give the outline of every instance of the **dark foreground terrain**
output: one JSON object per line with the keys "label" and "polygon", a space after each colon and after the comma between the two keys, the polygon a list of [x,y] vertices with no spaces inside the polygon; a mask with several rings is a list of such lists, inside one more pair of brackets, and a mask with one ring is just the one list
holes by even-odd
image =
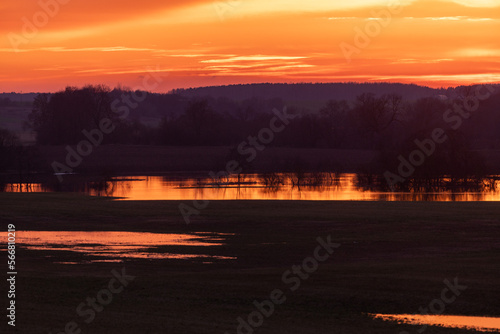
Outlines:
{"label": "dark foreground terrain", "polygon": [[[81,261],[83,256],[71,252],[29,251],[19,245],[17,252],[16,333],[60,333],[68,322],[75,321],[84,333],[237,333],[238,317],[246,318],[257,309],[253,302],[270,299],[271,290],[280,289],[286,298],[258,328],[242,329],[240,333],[397,333],[417,333],[422,327],[372,320],[366,313],[420,313],[419,308],[426,308],[436,299],[441,299],[445,278],[468,287],[453,302],[447,303],[443,314],[498,316],[500,312],[500,265],[500,203],[359,202],[214,201],[187,225],[179,213],[177,201],[128,202],[68,194],[4,194],[0,195],[0,218],[4,232],[8,223],[16,224],[16,230],[135,231],[188,233],[206,231],[233,233],[224,246],[205,248],[203,253],[226,256],[236,256],[237,260],[217,261],[211,264],[195,260],[127,260],[123,263],[85,263],[74,265],[54,263],[60,261]],[[111,270],[121,271],[123,267],[134,279],[86,325],[76,313],[77,306],[88,297],[94,297],[112,278]],[[282,274],[315,253],[318,236],[326,240],[328,235],[340,246],[305,279],[299,279],[300,285],[294,292],[290,289],[293,284],[282,281]],[[428,327],[424,333],[470,333],[474,331]],[[164,252],[181,252],[189,248],[165,248]]]}
{"label": "dark foreground terrain", "polygon": [[[109,174],[118,174],[127,175],[134,174],[145,175],[168,171],[212,171],[217,172],[226,170],[227,162],[235,159],[235,155],[230,155],[231,147],[219,146],[200,146],[193,147],[171,146],[117,145],[101,145],[93,149],[92,154],[82,159],[82,164],[73,170],[78,173]],[[259,151],[254,160],[250,164],[244,166],[246,171],[264,172],[269,171],[283,172],[289,170],[294,171],[298,168],[297,164],[308,171],[359,172],[364,172],[368,169],[376,168],[379,160],[379,152],[375,150],[359,150],[347,149],[266,147],[263,151]],[[40,162],[44,167],[43,171],[53,172],[51,164],[55,161],[65,164],[68,151],[64,146],[39,146]],[[485,159],[486,170],[492,174],[500,174],[500,150],[495,149],[473,151],[479,156]],[[402,152],[392,152],[395,158]]]}

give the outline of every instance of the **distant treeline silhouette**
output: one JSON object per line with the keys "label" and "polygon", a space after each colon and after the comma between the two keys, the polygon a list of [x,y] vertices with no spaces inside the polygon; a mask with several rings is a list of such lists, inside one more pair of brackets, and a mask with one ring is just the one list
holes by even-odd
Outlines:
{"label": "distant treeline silhouette", "polygon": [[82,131],[97,128],[101,119],[110,118],[117,128],[104,139],[104,143],[167,145],[214,145],[233,146],[267,126],[275,108],[281,110],[287,106],[288,112],[297,116],[269,145],[278,146],[320,148],[402,150],[405,144],[419,138],[423,139],[431,135],[433,129],[441,127],[468,149],[500,148],[500,93],[496,92],[488,100],[482,101],[478,109],[454,131],[444,119],[445,112],[474,91],[471,87],[459,87],[453,92],[456,97],[447,99],[442,95],[414,100],[405,99],[396,93],[379,95],[368,93],[359,94],[353,101],[331,99],[315,109],[286,103],[282,98],[252,98],[239,101],[223,97],[187,97],[176,93],[164,94],[147,94],[142,103],[131,102],[127,118],[120,118],[113,106],[113,102],[128,100],[133,92],[99,86],[88,86],[80,89],[71,87],[53,94],[40,94],[35,98],[29,124],[36,133],[37,143],[43,145],[70,145],[82,140]]}
{"label": "distant treeline silhouette", "polygon": [[[397,169],[400,155],[407,157],[415,148],[415,141],[431,138],[433,130],[441,127],[449,140],[437,146],[431,157],[427,158],[426,163],[415,171],[415,176],[431,176],[447,174],[452,168],[457,174],[484,172],[484,162],[477,151],[484,149],[500,149],[500,90],[498,86],[490,98],[480,102],[478,110],[471,113],[470,117],[462,118],[460,126],[454,127],[450,119],[454,114],[446,113],[475,93],[475,87],[459,87],[442,91],[429,89],[430,96],[414,99],[386,91],[390,84],[380,85],[370,85],[366,87],[383,87],[384,94],[368,92],[358,94],[354,99],[330,99],[324,102],[315,101],[309,105],[291,103],[280,97],[255,97],[241,99],[224,97],[186,95],[180,90],[165,94],[138,92],[122,89],[113,89],[103,86],[69,87],[54,94],[39,94],[35,97],[28,124],[35,131],[37,145],[74,145],[85,139],[83,132],[98,129],[101,119],[109,119],[113,124],[113,131],[103,137],[102,144],[166,145],[173,146],[225,146],[234,156],[235,148],[250,136],[256,136],[260,130],[269,126],[274,110],[283,110],[286,106],[287,112],[296,115],[282,131],[275,134],[273,141],[265,145],[277,147],[348,149],[379,151],[378,159],[368,166],[370,172],[380,172]],[[0,169],[18,168],[12,165],[24,166],[35,160],[31,151],[25,148],[7,131],[1,131],[0,136]],[[115,110],[118,105],[127,105],[130,112],[125,117]],[[327,87],[353,87],[354,84],[331,84]],[[410,85],[393,85],[405,89],[414,87]],[[256,85],[257,92],[268,84]],[[140,101],[130,98],[134,94],[141,97]],[[415,86],[417,91],[428,88]]]}

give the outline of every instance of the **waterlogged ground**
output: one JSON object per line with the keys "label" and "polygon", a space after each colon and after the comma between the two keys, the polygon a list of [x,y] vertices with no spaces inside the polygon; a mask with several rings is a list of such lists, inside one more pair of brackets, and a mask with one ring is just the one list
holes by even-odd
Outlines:
{"label": "waterlogged ground", "polygon": [[425,329],[421,325],[433,326],[437,326],[449,328],[458,328],[472,330],[480,332],[500,332],[500,317],[484,317],[462,316],[438,315],[420,315],[402,314],[398,315],[394,314],[375,314],[373,318],[397,322],[401,324],[405,324],[420,325],[420,328]]}
{"label": "waterlogged ground", "polygon": [[[203,254],[204,253],[192,254],[178,246],[190,246],[207,250],[222,245],[226,234],[212,233],[178,234],[174,233],[153,233],[118,231],[16,231],[16,245],[30,251],[55,251],[84,253],[84,258],[79,262],[60,262],[67,264],[71,263],[75,264],[93,262],[122,262],[127,259],[203,259],[209,261],[227,259],[234,259],[234,257]],[[170,247],[173,251],[166,251]]]}
{"label": "waterlogged ground", "polygon": [[[405,202],[331,201],[212,201],[186,224],[179,213],[179,203],[192,204],[188,201],[121,201],[71,194],[34,194],[2,193],[0,197],[0,221],[16,225],[16,231],[32,231],[37,239],[44,233],[51,247],[37,250],[34,238],[17,248],[17,330],[22,333],[59,333],[73,320],[84,333],[238,333],[238,326],[250,326],[254,333],[395,333],[417,333],[423,325],[373,318],[372,314],[417,314],[441,298],[446,280],[468,287],[454,298],[447,292],[442,315],[496,317],[500,314],[498,278],[500,274],[500,205],[495,202]],[[102,297],[117,272],[135,277],[89,322],[75,311],[88,298]],[[120,262],[87,261],[107,258],[93,253],[103,246],[112,247],[127,244],[126,252],[144,251],[130,248],[146,246],[147,252],[192,255],[227,256],[233,259],[154,257],[119,257]],[[317,254],[318,238],[328,239],[341,245],[315,267],[313,258],[327,254],[322,250]],[[475,329],[444,327],[432,324],[426,327],[425,333],[476,333]],[[149,243],[142,238],[151,234],[177,236]],[[89,247],[87,252],[73,251],[79,247]],[[90,240],[87,236],[95,236],[95,244]],[[271,307],[270,300],[280,300]],[[259,305],[266,305],[267,311],[261,309]],[[108,258],[116,259],[113,251]],[[283,293],[278,299],[277,289]]]}

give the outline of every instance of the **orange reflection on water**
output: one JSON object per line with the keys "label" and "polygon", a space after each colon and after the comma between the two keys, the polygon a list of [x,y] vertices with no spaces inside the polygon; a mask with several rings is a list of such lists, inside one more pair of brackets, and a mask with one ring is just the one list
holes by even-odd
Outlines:
{"label": "orange reflection on water", "polygon": [[223,245],[220,241],[224,240],[225,234],[209,234],[200,233],[196,235],[181,234],[114,231],[93,231],[89,232],[77,231],[16,231],[16,243],[25,247],[30,250],[71,251],[85,254],[91,256],[107,257],[109,262],[116,258],[186,259],[200,258],[232,259],[232,257],[215,256],[200,254],[170,253],[162,252],[155,248],[163,246],[197,246],[202,247]]}
{"label": "orange reflection on water", "polygon": [[112,195],[124,200],[191,200],[195,199],[206,200],[378,200],[379,194],[356,189],[354,182],[354,174],[347,174],[334,186],[315,187],[303,186],[299,188],[286,183],[278,188],[265,187],[256,175],[247,176],[244,184],[223,184],[218,186],[205,179],[189,179],[181,181],[166,181],[161,177],[139,177],[144,181],[131,181],[131,186],[127,188],[120,187]]}
{"label": "orange reflection on water", "polygon": [[[354,201],[500,201],[500,180],[488,191],[450,191],[446,189],[434,190],[430,192],[419,191],[397,192],[382,191],[368,184],[363,188],[357,180],[358,175],[353,173],[337,174],[320,185],[312,185],[307,183],[315,180],[314,175],[303,180],[300,187],[294,185],[290,175],[277,173],[284,181],[277,187],[265,186],[262,175],[254,174],[244,175],[240,184],[236,176],[217,184],[207,176],[203,177],[175,179],[169,177],[153,176],[142,176],[113,178],[105,181],[84,183],[74,188],[69,187],[71,191],[82,192],[95,196],[112,196],[117,197],[121,200],[267,200]],[[37,182],[20,188],[12,184],[8,184],[4,191],[52,191]]]}
{"label": "orange reflection on water", "polygon": [[[319,186],[304,186],[298,187],[287,182],[275,188],[265,186],[258,175],[245,175],[245,183],[237,185],[236,178],[230,179],[228,183],[219,186],[212,184],[210,179],[194,178],[178,181],[166,181],[165,178],[156,176],[130,177],[129,187],[117,187],[112,196],[120,197],[121,200],[248,200],[308,200],[315,201],[319,200],[332,201],[455,201],[500,201],[500,192],[496,191],[486,192],[467,192],[455,193],[450,191],[429,193],[419,192],[384,192],[360,189],[356,184],[356,174],[347,173],[342,175],[332,183]],[[92,195],[98,195],[98,192],[91,192]],[[121,178],[122,183],[128,178]]]}
{"label": "orange reflection on water", "polygon": [[5,192],[13,192],[18,193],[25,192],[29,193],[30,192],[47,192],[48,190],[40,183],[8,183],[10,184],[6,184],[5,188],[2,190]]}
{"label": "orange reflection on water", "polygon": [[424,315],[402,314],[372,314],[372,317],[388,321],[395,321],[399,323],[415,325],[425,325],[438,326],[452,328],[457,328],[480,331],[485,332],[500,331],[500,318],[471,316],[458,316],[436,315]]}

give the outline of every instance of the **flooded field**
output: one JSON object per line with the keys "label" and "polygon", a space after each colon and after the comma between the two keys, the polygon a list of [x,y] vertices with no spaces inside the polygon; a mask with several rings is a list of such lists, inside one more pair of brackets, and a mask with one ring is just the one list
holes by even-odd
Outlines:
{"label": "flooded field", "polygon": [[[205,233],[199,232],[192,234],[158,233],[114,231],[16,231],[16,244],[28,250],[39,251],[61,251],[80,253],[88,259],[83,262],[121,262],[126,259],[200,259],[208,261],[235,259],[230,256],[220,256],[205,254],[201,252],[190,254],[189,250],[184,250],[184,246],[204,248],[222,246],[228,234],[214,233]],[[67,264],[75,264],[79,262],[59,262]],[[168,247],[175,248],[169,251]]]}
{"label": "flooded field", "polygon": [[500,332],[500,318],[496,317],[459,316],[439,315],[423,315],[401,314],[400,315],[394,314],[377,314],[372,317],[388,321],[393,321],[402,324],[437,326],[451,328],[458,328],[470,330],[474,330],[480,332]]}
{"label": "flooded field", "polygon": [[[62,193],[40,194],[0,193],[0,221],[16,226],[16,262],[19,282],[16,293],[21,333],[60,333],[67,323],[76,319],[86,333],[152,333],[194,333],[193,326],[198,333],[236,333],[240,318],[245,320],[256,311],[255,301],[261,305],[271,299],[271,293],[281,291],[286,299],[256,332],[281,334],[294,333],[417,333],[425,324],[374,319],[366,313],[401,314],[418,310],[440,296],[444,280],[458,278],[458,284],[469,287],[446,310],[447,314],[498,317],[498,285],[500,252],[499,235],[500,206],[495,202],[300,201],[214,201],[187,225],[180,213],[178,201],[129,201]],[[88,326],[74,310],[89,297],[94,298],[109,282],[114,270],[137,278]],[[469,326],[469,333],[499,330],[482,322],[473,321],[465,324],[447,323],[448,327],[428,326],[426,333],[467,332],[454,326]],[[313,262],[320,242],[340,244],[326,261]],[[196,191],[184,184],[179,179],[177,186]],[[326,248],[317,254],[327,254]],[[2,239],[8,240],[5,230]]]}
{"label": "flooded field", "polygon": [[41,183],[5,184],[2,190],[6,192],[48,192],[69,191],[85,193],[95,196],[110,196],[117,197],[121,200],[284,200],[326,200],[330,201],[341,200],[386,201],[500,201],[500,179],[495,176],[482,179],[455,179],[447,177],[429,180],[415,180],[405,189],[398,191],[391,191],[382,179],[368,175],[349,173],[340,174],[330,173],[306,174],[302,175],[289,173],[273,173],[271,174],[250,174],[237,177],[229,177],[215,181],[207,176],[188,177],[170,176],[137,176],[115,177],[98,180],[77,180],[69,178],[64,183]]}

